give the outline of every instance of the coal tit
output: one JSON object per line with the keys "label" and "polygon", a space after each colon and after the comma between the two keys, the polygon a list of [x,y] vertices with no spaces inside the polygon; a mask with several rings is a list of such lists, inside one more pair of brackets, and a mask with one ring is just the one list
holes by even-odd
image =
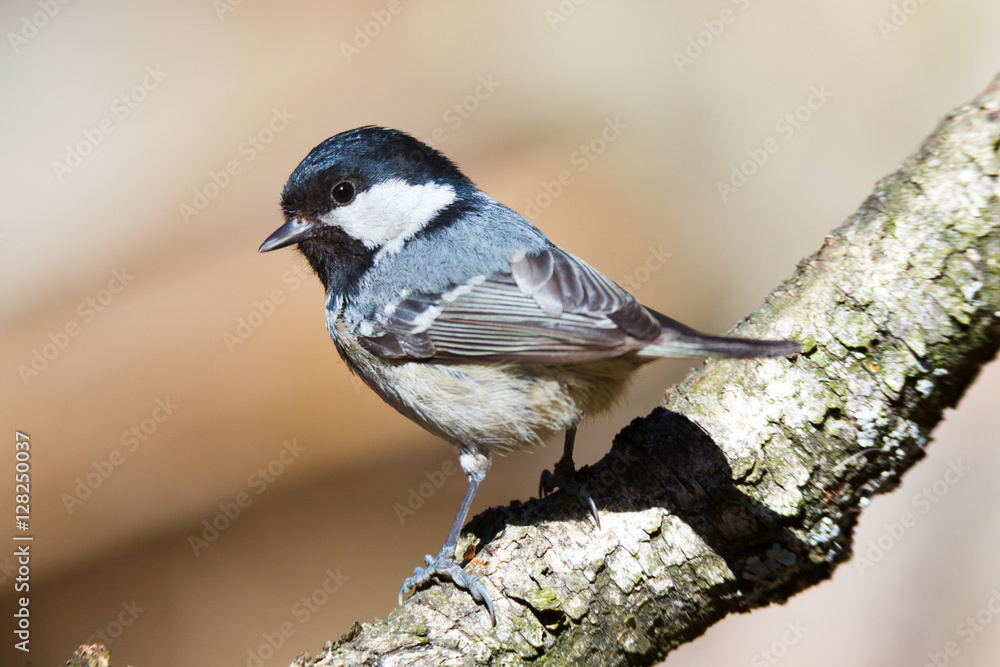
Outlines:
{"label": "coal tit", "polygon": [[586,489],[573,482],[572,448],[576,429],[584,416],[605,411],[617,402],[634,370],[662,356],[776,357],[796,353],[800,346],[792,341],[742,339],[705,335],[647,308],[606,276],[558,246],[522,216],[483,193],[445,156],[402,131],[366,126],[337,135],[316,146],[291,174],[280,199],[286,222],[262,243],[260,253],[296,244],[326,287],[326,324],[339,353],[353,372],[395,409],[456,447],[469,485],[441,551],[403,583],[399,598],[435,577],[449,579],[487,607],[495,625],[494,605],[481,581],[463,570],[455,558],[456,542],[477,489],[491,464],[492,453],[538,447],[554,433],[565,431],[564,453],[553,473],[543,472],[540,493],[564,486],[587,502],[599,526],[599,515]]}

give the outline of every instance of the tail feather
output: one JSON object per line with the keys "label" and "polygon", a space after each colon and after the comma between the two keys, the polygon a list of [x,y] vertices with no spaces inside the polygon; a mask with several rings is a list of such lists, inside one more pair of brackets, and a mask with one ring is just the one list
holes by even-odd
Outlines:
{"label": "tail feather", "polygon": [[661,324],[662,332],[659,338],[638,352],[639,356],[672,357],[694,357],[698,356],[744,358],[777,357],[786,356],[800,352],[801,346],[798,342],[785,340],[765,340],[730,337],[704,334],[657,312],[647,308]]}

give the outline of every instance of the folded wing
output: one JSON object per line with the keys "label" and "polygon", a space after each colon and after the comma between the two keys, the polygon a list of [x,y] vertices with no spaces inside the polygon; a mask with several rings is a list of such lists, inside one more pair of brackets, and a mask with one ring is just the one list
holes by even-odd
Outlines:
{"label": "folded wing", "polygon": [[641,348],[661,337],[661,326],[658,320],[626,291],[578,258],[554,246],[539,253],[511,258],[509,272],[477,277],[443,292],[431,294],[410,294],[389,305],[370,322],[372,335],[359,338],[365,348],[381,357],[453,361],[472,360],[532,364],[581,362],[616,356]]}

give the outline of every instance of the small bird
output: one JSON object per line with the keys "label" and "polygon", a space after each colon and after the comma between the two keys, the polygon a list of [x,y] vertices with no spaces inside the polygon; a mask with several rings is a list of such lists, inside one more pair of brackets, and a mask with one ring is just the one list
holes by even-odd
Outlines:
{"label": "small bird", "polygon": [[326,288],[326,324],[338,351],[350,369],[393,408],[458,449],[460,466],[468,477],[468,487],[442,549],[403,583],[398,598],[435,578],[450,580],[486,607],[495,626],[494,604],[481,581],[463,570],[455,558],[456,543],[477,490],[491,464],[492,454],[538,447],[552,434],[565,431],[564,453],[553,472],[542,473],[540,496],[561,486],[586,502],[599,527],[599,514],[586,489],[574,481],[573,447],[576,430],[584,416],[606,411],[621,396],[635,370],[646,363],[663,357],[774,357],[794,354],[801,347],[793,341],[740,339],[702,334],[645,306],[599,271],[557,246],[526,219],[478,189],[447,157],[402,131],[368,126],[337,134],[315,147],[291,174],[280,197],[285,223],[262,243],[260,253],[296,244]]}

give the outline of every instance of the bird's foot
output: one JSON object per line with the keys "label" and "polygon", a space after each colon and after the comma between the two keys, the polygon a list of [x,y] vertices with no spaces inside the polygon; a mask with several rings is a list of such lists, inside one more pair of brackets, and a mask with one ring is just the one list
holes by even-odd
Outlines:
{"label": "bird's foot", "polygon": [[585,485],[575,481],[576,468],[572,460],[561,459],[555,465],[553,471],[543,470],[539,485],[539,497],[542,498],[560,488],[574,495],[583,506],[588,509],[598,529],[601,529],[600,517],[594,501]]}
{"label": "bird's foot", "polygon": [[399,592],[399,604],[402,604],[404,595],[408,595],[434,578],[452,581],[458,588],[468,591],[476,602],[485,606],[489,612],[492,624],[496,626],[496,619],[492,601],[485,587],[478,578],[465,572],[454,557],[454,545],[450,549],[446,545],[436,558],[429,555],[424,556],[425,568],[415,568],[413,576],[406,579]]}

